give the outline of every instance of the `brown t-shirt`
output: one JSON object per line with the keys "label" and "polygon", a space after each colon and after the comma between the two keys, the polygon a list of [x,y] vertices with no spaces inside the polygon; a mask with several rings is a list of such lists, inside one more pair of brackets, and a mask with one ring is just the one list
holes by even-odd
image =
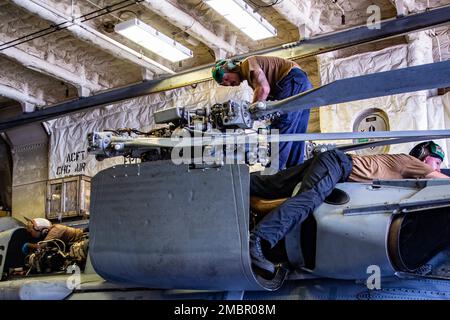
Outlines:
{"label": "brown t-shirt", "polygon": [[252,56],[243,60],[240,64],[240,73],[239,73],[243,80],[247,80],[249,86],[255,89],[253,86],[252,71],[261,69],[264,73],[267,79],[270,86],[271,92],[274,92],[277,82],[284,78],[294,67],[301,68],[294,62],[277,57],[261,56]]}
{"label": "brown t-shirt", "polygon": [[48,240],[59,239],[65,243],[67,245],[69,245],[82,239],[83,233],[82,229],[78,229],[59,224],[54,224],[49,231],[47,235],[44,240]]}
{"label": "brown t-shirt", "polygon": [[376,179],[394,179],[423,178],[433,171],[432,167],[426,164],[414,157],[404,154],[379,154],[381,155],[363,156],[351,155],[353,167],[350,175],[347,181],[358,182],[369,182]]}

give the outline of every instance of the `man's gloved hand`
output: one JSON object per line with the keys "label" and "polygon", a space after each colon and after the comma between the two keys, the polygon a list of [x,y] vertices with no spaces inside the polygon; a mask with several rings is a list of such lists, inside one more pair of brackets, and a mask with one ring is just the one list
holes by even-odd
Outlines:
{"label": "man's gloved hand", "polygon": [[259,102],[255,102],[251,104],[250,103],[249,110],[252,113],[254,113],[258,111],[265,110],[267,105],[266,104],[266,103],[262,101],[257,101]]}
{"label": "man's gloved hand", "polygon": [[25,243],[22,247],[22,252],[26,255],[27,255],[32,252],[37,251],[35,250],[40,249],[40,246],[37,244],[29,243]]}
{"label": "man's gloved hand", "polygon": [[26,255],[28,255],[30,251],[29,248],[29,244],[31,243],[25,243],[22,247],[22,252]]}

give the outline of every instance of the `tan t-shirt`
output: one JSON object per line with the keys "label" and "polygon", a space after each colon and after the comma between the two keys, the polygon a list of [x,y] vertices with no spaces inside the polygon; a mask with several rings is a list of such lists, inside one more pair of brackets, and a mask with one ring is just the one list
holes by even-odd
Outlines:
{"label": "tan t-shirt", "polygon": [[271,92],[274,92],[277,82],[284,78],[294,67],[300,68],[296,63],[291,61],[276,57],[260,56],[252,56],[243,60],[240,64],[240,74],[243,80],[247,80],[248,84],[254,89],[253,85],[252,72],[253,71],[261,69],[264,73],[267,79],[270,86]]}
{"label": "tan t-shirt", "polygon": [[59,239],[65,243],[67,245],[78,241],[82,239],[83,233],[82,229],[78,229],[59,224],[54,224],[49,231],[47,235],[44,240],[48,240]]}
{"label": "tan t-shirt", "polygon": [[394,179],[423,178],[433,171],[432,167],[426,164],[414,157],[404,154],[379,154],[381,155],[363,156],[351,155],[353,167],[350,175],[347,181],[358,182],[369,182],[376,179]]}

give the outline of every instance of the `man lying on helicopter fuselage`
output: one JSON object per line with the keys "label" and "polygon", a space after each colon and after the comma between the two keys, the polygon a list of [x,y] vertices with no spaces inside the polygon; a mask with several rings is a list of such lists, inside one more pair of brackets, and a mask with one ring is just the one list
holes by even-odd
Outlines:
{"label": "man lying on helicopter fuselage", "polygon": [[[350,155],[338,150],[332,150],[324,152],[300,165],[289,168],[271,176],[261,175],[257,173],[252,174],[250,188],[253,202],[260,198],[268,199],[289,198],[264,217],[252,230],[250,236],[250,253],[253,265],[271,273],[275,272],[275,265],[265,257],[262,248],[262,242],[266,242],[272,248],[292,230],[294,226],[304,221],[331,193],[337,183],[346,181],[353,182],[369,182],[376,179],[434,179],[439,178],[446,179],[450,178],[440,172],[440,166],[445,157],[441,147],[432,141],[417,144],[408,155],[404,154],[385,154],[365,156]],[[298,194],[291,197],[293,190],[300,181],[301,185]]]}

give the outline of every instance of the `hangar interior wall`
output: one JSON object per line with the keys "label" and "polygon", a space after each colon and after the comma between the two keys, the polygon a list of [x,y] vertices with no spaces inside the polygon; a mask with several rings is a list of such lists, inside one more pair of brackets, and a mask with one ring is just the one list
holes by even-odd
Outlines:
{"label": "hangar interior wall", "polygon": [[[315,57],[310,57],[294,61],[298,63],[302,70],[306,72],[312,84],[315,88],[321,85],[319,73],[318,64]],[[309,120],[307,132],[315,133],[320,132],[320,119],[319,108],[312,108],[310,114],[310,118]]]}
{"label": "hangar interior wall", "polygon": [[12,168],[10,158],[10,149],[7,143],[0,136],[0,217],[2,211],[11,210],[12,174]]}
{"label": "hangar interior wall", "polygon": [[[427,100],[428,114],[428,124],[430,130],[435,129],[450,129],[450,91],[444,95],[437,96],[431,97]],[[443,147],[446,154],[446,158],[444,162],[447,168],[449,167],[450,145],[447,140],[437,140],[435,141]]]}
{"label": "hangar interior wall", "polygon": [[12,209],[13,216],[22,220],[22,215],[32,218],[39,217],[45,217],[46,193],[47,171],[48,147],[47,142],[42,144],[30,146],[19,146],[13,150],[13,160],[14,172],[13,176]]}
{"label": "hangar interior wall", "polygon": [[[407,130],[415,130],[442,129],[450,127],[450,122],[442,116],[449,112],[445,103],[448,99],[441,96],[435,96],[436,90],[415,92],[356,101],[320,108],[320,132],[342,132],[353,131],[353,125],[357,117],[365,110],[375,108],[383,110],[388,116],[390,131]],[[419,32],[406,36],[407,43],[394,45],[372,52],[366,52],[341,58],[334,52],[318,56],[319,70],[322,85],[337,80],[372,73],[391,70],[429,63],[433,63],[433,46],[432,39],[427,32]],[[391,146],[389,153],[407,153],[416,143],[409,143]],[[437,141],[445,150],[449,151],[445,140]],[[444,164],[448,165],[447,158]]]}
{"label": "hangar interior wall", "polygon": [[18,219],[23,220],[22,216],[33,217],[45,217],[46,193],[46,185],[48,177],[48,163],[49,159],[48,152],[48,137],[43,127],[39,124],[32,124],[6,131],[12,146],[11,152],[13,165],[12,188],[12,215]]}

